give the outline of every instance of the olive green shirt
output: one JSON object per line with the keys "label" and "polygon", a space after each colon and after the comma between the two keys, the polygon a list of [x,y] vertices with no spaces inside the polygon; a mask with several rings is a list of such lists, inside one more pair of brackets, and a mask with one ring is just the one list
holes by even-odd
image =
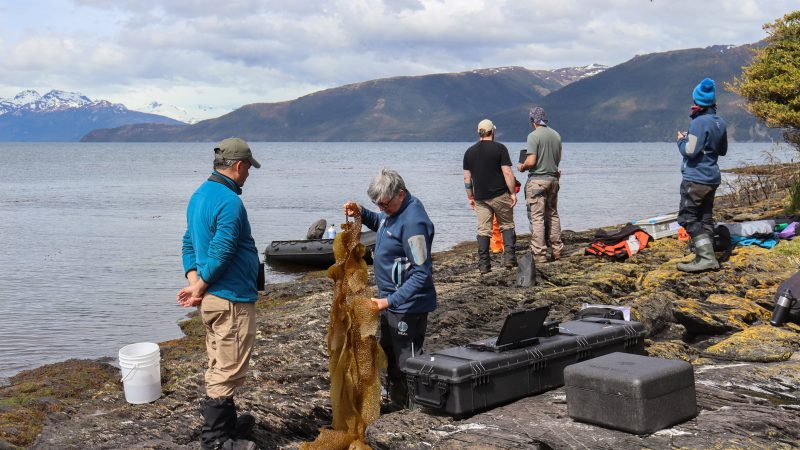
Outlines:
{"label": "olive green shirt", "polygon": [[562,143],[560,135],[549,127],[541,126],[529,133],[527,140],[527,155],[536,155],[536,166],[529,170],[529,176],[534,178],[557,177],[562,153]]}

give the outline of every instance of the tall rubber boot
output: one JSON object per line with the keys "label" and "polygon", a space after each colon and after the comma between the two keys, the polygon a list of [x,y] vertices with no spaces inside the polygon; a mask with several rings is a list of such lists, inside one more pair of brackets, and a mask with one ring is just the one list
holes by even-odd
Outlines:
{"label": "tall rubber boot", "polygon": [[256,420],[254,416],[248,413],[238,414],[238,409],[234,402],[234,414],[236,414],[236,418],[235,425],[233,432],[233,438],[248,438],[250,435],[255,424]]}
{"label": "tall rubber boot", "polygon": [[478,269],[481,274],[485,274],[491,272],[490,236],[477,236],[478,248]]}
{"label": "tall rubber boot", "polygon": [[514,229],[509,229],[502,231],[502,235],[504,244],[504,252],[503,256],[504,266],[508,269],[514,268],[518,265],[515,251],[516,239],[516,234]]}
{"label": "tall rubber boot", "polygon": [[694,262],[688,263],[678,263],[676,268],[680,271],[694,273],[709,270],[715,270],[719,269],[719,264],[714,253],[713,240],[709,234],[700,234],[692,238],[695,249],[695,253],[696,257]]}
{"label": "tall rubber boot", "polygon": [[253,442],[241,439],[237,439],[232,435],[236,426],[236,412],[235,405],[232,398],[215,399],[207,398],[201,402],[201,413],[204,419],[204,422],[201,429],[201,448],[204,450],[256,450],[257,446]]}

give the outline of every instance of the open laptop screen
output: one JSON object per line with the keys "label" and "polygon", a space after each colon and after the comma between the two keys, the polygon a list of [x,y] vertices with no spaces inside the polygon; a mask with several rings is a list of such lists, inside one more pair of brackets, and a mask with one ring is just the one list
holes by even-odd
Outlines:
{"label": "open laptop screen", "polygon": [[549,306],[543,306],[532,309],[515,311],[510,313],[506,318],[495,345],[500,346],[512,344],[531,339],[536,337],[547,316],[549,310]]}

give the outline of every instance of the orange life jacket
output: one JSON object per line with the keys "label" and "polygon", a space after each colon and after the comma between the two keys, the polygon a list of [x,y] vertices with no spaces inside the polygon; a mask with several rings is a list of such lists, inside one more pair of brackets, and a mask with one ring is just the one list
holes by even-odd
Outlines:
{"label": "orange life jacket", "polygon": [[590,254],[598,256],[606,256],[621,260],[626,259],[631,257],[647,246],[650,236],[643,231],[634,231],[628,238],[612,244],[597,241],[593,243],[585,250],[585,254]]}

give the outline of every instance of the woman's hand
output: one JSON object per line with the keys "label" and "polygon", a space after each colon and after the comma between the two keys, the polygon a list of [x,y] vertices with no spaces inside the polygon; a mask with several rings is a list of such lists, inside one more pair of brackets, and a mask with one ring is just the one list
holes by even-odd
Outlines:
{"label": "woman's hand", "polygon": [[386,298],[371,298],[371,300],[377,307],[379,311],[381,311],[388,308],[389,304],[388,303],[388,299]]}
{"label": "woman's hand", "polygon": [[349,217],[352,217],[360,214],[360,209],[359,205],[355,202],[351,201],[347,201],[343,206],[344,214]]}

